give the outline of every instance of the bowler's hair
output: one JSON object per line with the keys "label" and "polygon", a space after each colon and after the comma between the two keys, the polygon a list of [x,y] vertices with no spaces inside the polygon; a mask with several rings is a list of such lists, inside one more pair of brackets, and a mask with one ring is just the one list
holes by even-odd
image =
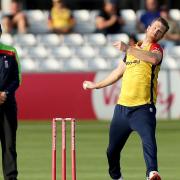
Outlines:
{"label": "bowler's hair", "polygon": [[166,28],[165,33],[164,31],[164,35],[169,29],[169,25],[167,21],[163,18],[161,17],[157,17],[159,18],[154,19],[151,24],[151,25],[155,22],[157,21],[163,24]]}

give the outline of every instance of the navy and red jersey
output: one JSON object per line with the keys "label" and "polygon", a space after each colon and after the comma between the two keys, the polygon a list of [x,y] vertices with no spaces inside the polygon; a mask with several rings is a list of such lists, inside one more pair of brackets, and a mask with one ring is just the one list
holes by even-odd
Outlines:
{"label": "navy and red jersey", "polygon": [[0,91],[5,91],[9,97],[14,96],[16,90],[19,86],[21,82],[21,71],[19,61],[16,50],[14,47],[0,43]]}

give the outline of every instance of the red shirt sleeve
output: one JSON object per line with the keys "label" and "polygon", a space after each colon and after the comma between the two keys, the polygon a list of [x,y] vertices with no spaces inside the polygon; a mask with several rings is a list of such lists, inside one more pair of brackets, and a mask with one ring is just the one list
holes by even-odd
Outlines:
{"label": "red shirt sleeve", "polygon": [[159,44],[153,43],[150,48],[150,51],[155,51],[153,50],[161,52],[162,56],[163,54],[163,50],[161,46]]}

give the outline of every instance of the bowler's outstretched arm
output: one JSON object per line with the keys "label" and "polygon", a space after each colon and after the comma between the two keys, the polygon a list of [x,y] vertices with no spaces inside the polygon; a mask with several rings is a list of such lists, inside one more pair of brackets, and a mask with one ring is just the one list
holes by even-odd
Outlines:
{"label": "bowler's outstretched arm", "polygon": [[126,67],[126,65],[123,60],[121,60],[117,68],[110,73],[105,79],[99,82],[84,81],[83,84],[83,88],[86,89],[98,89],[111,85],[116,82],[122,77]]}

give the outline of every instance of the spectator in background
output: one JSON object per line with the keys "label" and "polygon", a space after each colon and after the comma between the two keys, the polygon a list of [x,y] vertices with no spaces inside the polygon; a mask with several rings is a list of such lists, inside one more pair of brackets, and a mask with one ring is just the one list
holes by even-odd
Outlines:
{"label": "spectator in background", "polygon": [[160,14],[158,2],[157,0],[146,0],[146,9],[145,11],[141,16],[137,23],[137,27],[138,31],[142,33],[146,31],[144,30],[150,25],[152,21],[160,16]]}
{"label": "spectator in background", "polygon": [[129,40],[128,45],[133,46],[135,46],[138,41],[135,35],[134,34],[130,34],[129,36]]}
{"label": "spectator in background", "polygon": [[177,22],[171,18],[169,14],[169,10],[167,6],[165,6],[165,5],[160,8],[161,9],[160,12],[160,16],[164,18],[168,23],[170,28],[168,32],[166,34],[164,38],[166,40],[166,44],[172,43],[168,41],[172,41],[177,44],[180,44],[180,28]]}
{"label": "spectator in background", "polygon": [[10,12],[3,15],[2,22],[3,28],[5,33],[13,33],[17,31],[19,33],[25,33],[27,32],[28,22],[27,24],[27,19],[26,15],[22,12],[21,5],[18,1],[14,0],[12,0],[10,4]]}
{"label": "spectator in background", "polygon": [[102,33],[106,35],[108,34],[112,34],[119,33],[121,32],[121,28],[125,23],[121,16],[118,8],[115,2],[105,1],[102,9],[99,14],[96,18],[96,32],[98,33]]}
{"label": "spectator in background", "polygon": [[70,33],[72,30],[75,24],[75,21],[70,10],[66,7],[65,7],[64,3],[60,0],[53,0],[52,2],[53,4],[50,13],[48,21],[48,26],[50,30],[51,31],[59,34],[64,33],[62,34]]}

